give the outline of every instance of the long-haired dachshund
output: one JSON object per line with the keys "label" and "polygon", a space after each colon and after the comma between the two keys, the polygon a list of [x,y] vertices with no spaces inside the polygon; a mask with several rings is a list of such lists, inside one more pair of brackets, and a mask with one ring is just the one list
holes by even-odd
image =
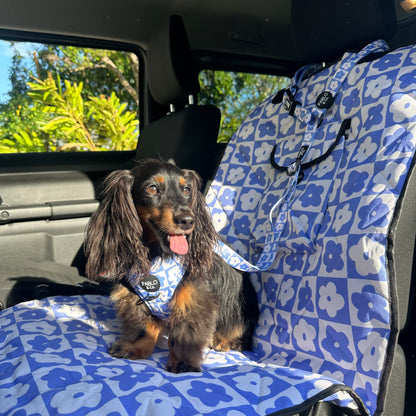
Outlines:
{"label": "long-haired dachshund", "polygon": [[[110,352],[114,357],[137,359],[146,358],[151,354],[160,334],[168,334],[169,353],[167,370],[176,373],[191,371],[200,371],[204,348],[211,348],[222,351],[232,350],[250,350],[252,346],[252,337],[259,313],[256,293],[248,277],[230,267],[213,250],[218,238],[206,207],[203,195],[199,190],[201,178],[193,171],[180,169],[173,164],[147,158],[131,170],[121,170],[111,173],[104,182],[103,199],[96,213],[91,218],[86,232],[87,276],[94,280],[113,278],[115,284],[111,297],[115,301],[118,317],[122,323],[121,338],[111,346]],[[170,316],[166,322],[154,316],[146,305],[125,280],[125,276],[132,274],[145,277],[149,275],[151,260],[158,256],[166,258],[179,255],[186,266],[186,270],[169,303]]]}

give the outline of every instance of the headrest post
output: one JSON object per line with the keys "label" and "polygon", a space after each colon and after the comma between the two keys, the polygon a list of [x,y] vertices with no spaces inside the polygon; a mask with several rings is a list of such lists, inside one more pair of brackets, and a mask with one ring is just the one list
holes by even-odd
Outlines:
{"label": "headrest post", "polygon": [[175,111],[175,105],[174,104],[170,104],[170,113],[174,113]]}
{"label": "headrest post", "polygon": [[189,105],[194,105],[195,103],[194,97],[191,93],[188,97],[188,101]]}

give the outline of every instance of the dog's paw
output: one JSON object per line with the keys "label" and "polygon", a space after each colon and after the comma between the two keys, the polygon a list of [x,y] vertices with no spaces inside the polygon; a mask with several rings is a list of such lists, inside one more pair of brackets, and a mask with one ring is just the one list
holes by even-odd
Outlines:
{"label": "dog's paw", "polygon": [[153,341],[149,343],[147,337],[142,337],[132,342],[121,339],[117,341],[110,347],[109,352],[113,357],[129,359],[133,360],[144,359],[149,357],[153,351],[154,346]]}
{"label": "dog's paw", "polygon": [[201,370],[200,366],[196,366],[181,360],[177,361],[169,360],[166,367],[167,371],[174,373],[195,372],[200,372]]}
{"label": "dog's paw", "polygon": [[243,351],[241,338],[229,338],[216,336],[213,341],[210,347],[214,350],[218,352],[227,352],[231,350],[239,351]]}
{"label": "dog's paw", "polygon": [[134,356],[134,352],[132,348],[132,343],[123,341],[122,340],[118,340],[110,347],[109,352],[113,357],[118,358],[123,358],[130,359],[135,358]]}

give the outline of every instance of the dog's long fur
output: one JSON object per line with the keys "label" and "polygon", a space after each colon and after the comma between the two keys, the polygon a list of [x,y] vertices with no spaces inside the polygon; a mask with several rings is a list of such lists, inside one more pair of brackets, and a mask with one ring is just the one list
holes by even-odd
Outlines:
{"label": "dog's long fur", "polygon": [[[212,249],[218,237],[206,208],[204,198],[199,190],[200,182],[199,176],[193,171],[180,169],[172,164],[153,159],[146,159],[131,170],[115,171],[108,176],[104,184],[103,199],[97,211],[90,220],[86,233],[87,277],[97,281],[103,276],[114,280],[115,286],[112,294],[122,326],[121,338],[112,345],[110,351],[113,356],[136,359],[145,358],[150,355],[160,334],[166,332],[168,336],[169,354],[167,369],[172,372],[200,371],[203,348],[208,347],[224,351],[229,349],[246,350],[251,348],[253,331],[258,319],[258,307],[256,294],[248,278],[225,263]],[[157,256],[167,257],[173,254],[169,245],[169,237],[180,234],[185,235],[190,249],[184,254],[187,269],[170,302],[171,315],[167,323],[154,316],[124,280],[128,272],[145,276],[149,273],[151,259]]]}

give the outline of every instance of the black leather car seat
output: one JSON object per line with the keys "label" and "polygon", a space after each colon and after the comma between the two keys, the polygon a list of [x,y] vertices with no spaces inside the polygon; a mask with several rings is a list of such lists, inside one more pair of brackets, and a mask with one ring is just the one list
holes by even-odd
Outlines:
{"label": "black leather car seat", "polygon": [[142,131],[139,139],[136,158],[157,157],[168,160],[172,159],[179,167],[197,170],[205,182],[212,177],[218,160],[224,149],[223,145],[217,143],[221,115],[219,109],[212,105],[197,105],[197,95],[200,89],[197,68],[193,59],[183,20],[178,16],[174,15],[161,27],[156,30],[150,41],[148,54],[147,71],[150,91],[153,98],[160,105],[169,106],[169,112],[164,116],[146,125]]}

